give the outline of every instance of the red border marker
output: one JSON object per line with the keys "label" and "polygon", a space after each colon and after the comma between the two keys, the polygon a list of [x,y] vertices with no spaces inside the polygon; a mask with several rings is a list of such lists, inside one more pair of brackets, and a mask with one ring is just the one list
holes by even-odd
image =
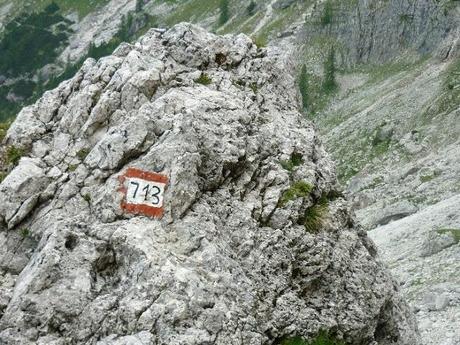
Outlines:
{"label": "red border marker", "polygon": [[153,182],[161,183],[165,185],[165,190],[170,179],[165,175],[146,171],[135,168],[128,168],[124,174],[119,177],[119,180],[121,184],[119,191],[123,193],[123,198],[121,202],[121,208],[125,211],[129,213],[136,214],[140,214],[152,217],[161,218],[164,213],[164,207],[154,207],[149,205],[141,204],[131,204],[126,202],[127,189],[125,185],[126,178],[137,178]]}

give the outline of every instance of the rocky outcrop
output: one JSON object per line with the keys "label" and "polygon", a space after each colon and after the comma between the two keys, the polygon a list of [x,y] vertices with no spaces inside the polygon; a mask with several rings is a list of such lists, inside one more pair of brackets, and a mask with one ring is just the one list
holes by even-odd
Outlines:
{"label": "rocky outcrop", "polygon": [[[23,110],[8,132],[4,145],[22,148],[27,154],[0,184],[1,207],[0,246],[0,343],[9,344],[275,344],[284,337],[297,335],[309,338],[323,330],[352,344],[416,344],[417,335],[411,313],[400,297],[394,282],[376,258],[376,250],[363,231],[355,226],[345,201],[337,191],[334,167],[323,149],[313,126],[300,115],[289,67],[281,56],[258,49],[245,35],[219,37],[183,23],[162,34],[152,29],[134,45],[123,44],[110,56],[97,61],[89,59],[74,77],[46,95],[34,105]],[[165,175],[170,179],[164,197],[164,216],[160,219],[124,213],[120,205],[124,198],[119,179],[131,167]]]}

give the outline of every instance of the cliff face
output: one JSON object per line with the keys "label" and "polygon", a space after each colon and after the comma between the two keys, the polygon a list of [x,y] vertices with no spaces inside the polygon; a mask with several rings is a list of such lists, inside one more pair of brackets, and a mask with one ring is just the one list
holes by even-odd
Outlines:
{"label": "cliff face", "polygon": [[408,1],[404,0],[374,1],[365,0],[349,1],[336,1],[330,0],[317,3],[314,13],[307,21],[305,31],[301,34],[301,38],[316,40],[320,38],[329,39],[334,43],[337,53],[337,57],[342,67],[351,67],[361,64],[382,64],[409,55],[416,59],[420,56],[432,55],[435,51],[443,60],[453,55],[459,50],[459,8],[455,1],[445,0],[441,1],[425,0]]}
{"label": "cliff face", "polygon": [[[20,113],[3,142],[8,152],[21,149],[25,154],[0,185],[1,206],[0,246],[0,343],[9,344],[276,344],[286,337],[301,336],[311,339],[321,330],[354,344],[416,344],[415,323],[389,275],[376,259],[376,251],[364,232],[355,226],[344,200],[337,191],[334,170],[311,125],[298,112],[292,77],[284,72],[289,68],[282,56],[256,47],[245,35],[220,37],[183,23],[162,34],[151,30],[134,45],[121,45],[112,55],[97,61],[89,59],[75,76]],[[163,197],[163,218],[127,213],[131,189],[127,179],[134,168],[148,172],[140,177],[160,176],[167,185]]]}
{"label": "cliff face", "polygon": [[306,31],[313,50],[325,51],[334,45],[338,65],[342,66],[342,73],[337,77],[338,91],[334,99],[314,118],[324,136],[327,149],[337,162],[340,179],[345,184],[357,210],[360,221],[369,228],[409,215],[426,206],[451,197],[459,192],[458,167],[458,116],[460,100],[459,56],[460,18],[460,7],[456,1],[434,1],[359,1],[355,7],[347,3],[326,2],[316,9],[316,13],[308,23]]}
{"label": "cliff face", "polygon": [[422,337],[422,343],[428,345],[460,343],[460,331],[456,325],[460,323],[460,294],[459,259],[460,207],[458,200],[460,189],[460,159],[459,122],[460,110],[459,1],[358,1],[355,8],[348,2],[335,3],[332,7],[329,23],[321,23],[325,6],[316,8],[316,24],[310,23],[301,39],[309,38],[307,65],[312,66],[311,70],[322,72],[321,63],[332,45],[335,49],[337,62],[345,66],[336,76],[338,88],[325,107],[313,115],[323,138],[326,149],[337,164],[338,175],[353,205],[358,221],[369,230],[384,260],[400,283],[404,295],[414,309]]}

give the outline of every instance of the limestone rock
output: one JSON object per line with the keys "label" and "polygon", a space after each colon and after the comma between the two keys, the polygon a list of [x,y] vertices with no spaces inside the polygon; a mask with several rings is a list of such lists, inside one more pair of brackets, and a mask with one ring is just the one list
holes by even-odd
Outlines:
{"label": "limestone rock", "polygon": [[[97,61],[88,59],[77,74],[21,113],[6,135],[6,145],[22,146],[28,154],[0,185],[0,199],[9,201],[0,207],[0,215],[9,225],[0,225],[0,316],[0,340],[1,344],[276,344],[284,336],[300,335],[309,338],[324,329],[353,344],[416,345],[417,332],[410,310],[400,297],[397,286],[376,257],[376,249],[362,230],[355,226],[345,200],[339,196],[334,168],[311,124],[297,111],[297,98],[289,66],[282,54],[257,48],[246,35],[217,37],[189,24],[181,24],[166,32],[150,31],[134,45],[123,44],[113,55]],[[170,181],[164,197],[164,218],[158,219],[123,213],[119,177],[131,167],[167,175]],[[280,198],[299,181],[312,187],[310,192],[281,203]]]}
{"label": "limestone rock", "polygon": [[396,278],[400,281],[402,291],[416,311],[416,316],[424,344],[428,345],[449,344],[460,344],[460,330],[457,326],[460,322],[460,256],[460,245],[455,241],[454,234],[460,234],[460,195],[453,197],[426,208],[417,213],[373,230],[368,233],[381,251],[382,259],[388,264]]}

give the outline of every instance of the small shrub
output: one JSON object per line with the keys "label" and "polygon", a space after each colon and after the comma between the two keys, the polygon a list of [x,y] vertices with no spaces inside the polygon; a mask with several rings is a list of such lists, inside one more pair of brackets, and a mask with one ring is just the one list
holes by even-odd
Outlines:
{"label": "small shrub", "polygon": [[291,156],[290,160],[281,161],[280,163],[283,168],[291,172],[293,171],[295,167],[300,166],[303,162],[303,156],[299,153],[294,152],[294,153],[291,154]]}
{"label": "small shrub", "polygon": [[84,195],[83,194],[83,198],[86,202],[90,203],[91,199],[91,197],[89,193],[88,193]]}
{"label": "small shrub", "polygon": [[69,164],[68,169],[70,172],[74,172],[77,168],[79,166],[76,164],[72,165],[70,165]]}
{"label": "small shrub", "polygon": [[324,63],[324,78],[322,88],[325,93],[329,93],[334,92],[337,88],[337,84],[335,74],[336,76],[335,55],[335,51],[334,47],[331,47],[329,51],[328,55]]}
{"label": "small shrub", "polygon": [[323,225],[325,217],[328,211],[328,202],[327,198],[323,196],[317,203],[306,210],[304,217],[302,220],[306,230],[311,233],[317,233]]}
{"label": "small shrub", "polygon": [[256,82],[252,82],[249,86],[254,93],[256,94],[258,91],[258,86]]}
{"label": "small shrub", "polygon": [[76,153],[76,154],[78,158],[82,161],[84,161],[88,154],[89,154],[89,150],[85,148],[84,148],[80,150]]}
{"label": "small shrub", "polygon": [[6,162],[9,166],[10,165],[16,166],[19,162],[20,158],[22,157],[24,153],[22,149],[15,146],[9,146],[6,151]]}
{"label": "small shrub", "polygon": [[200,77],[195,80],[195,82],[204,85],[208,85],[212,83],[212,79],[207,75],[208,74],[202,73]]}
{"label": "small shrub", "polygon": [[283,193],[279,201],[279,205],[282,207],[286,205],[288,202],[299,198],[303,198],[308,196],[311,192],[313,190],[313,186],[306,182],[302,181],[297,181],[299,182],[294,183],[290,188]]}
{"label": "small shrub", "polygon": [[24,228],[20,230],[20,234],[22,238],[26,238],[30,236],[30,232],[29,229],[25,228]]}
{"label": "small shrub", "polygon": [[6,173],[2,172],[0,172],[0,183],[4,180],[7,175]]}

